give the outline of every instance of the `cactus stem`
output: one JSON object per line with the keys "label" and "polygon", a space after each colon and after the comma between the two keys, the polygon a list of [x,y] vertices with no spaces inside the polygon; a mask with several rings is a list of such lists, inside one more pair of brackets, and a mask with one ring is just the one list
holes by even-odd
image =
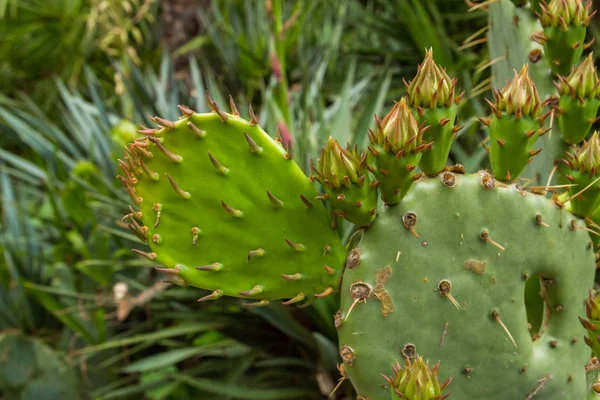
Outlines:
{"label": "cactus stem", "polygon": [[180,273],[180,269],[179,265],[175,265],[175,267],[173,268],[165,268],[155,267],[154,269],[159,272],[172,275],[177,275]]}
{"label": "cactus stem", "polygon": [[331,294],[335,290],[331,287],[328,287],[321,293],[313,295],[318,298],[322,298],[327,296]]}
{"label": "cactus stem", "polygon": [[190,121],[186,124],[190,130],[197,136],[201,138],[205,137],[206,136],[206,132],[197,127],[192,121]]}
{"label": "cactus stem", "polygon": [[156,253],[152,252],[146,252],[136,249],[131,249],[131,251],[147,259],[152,261],[155,260],[156,256],[157,256]]}
{"label": "cactus stem", "polygon": [[243,303],[242,305],[246,307],[262,307],[266,306],[270,304],[270,301],[266,299],[264,299],[257,302],[249,303]]}
{"label": "cactus stem", "polygon": [[140,165],[145,174],[151,179],[155,181],[158,181],[159,179],[159,174],[150,170],[148,166],[142,161],[144,160],[139,160]]}
{"label": "cactus stem", "polygon": [[190,116],[194,114],[194,111],[190,108],[184,105],[178,105],[177,107],[183,115]]}
{"label": "cactus stem", "polygon": [[298,281],[302,279],[302,275],[299,273],[294,273],[296,274],[289,275],[285,274],[281,274],[282,278],[289,281]]}
{"label": "cactus stem", "polygon": [[313,204],[305,196],[301,194],[300,197],[305,206],[309,209],[311,209],[313,208]]}
{"label": "cactus stem", "polygon": [[149,117],[149,119],[161,126],[166,128],[168,129],[172,129],[176,126],[175,125],[173,122],[157,116],[153,117]]}
{"label": "cactus stem", "polygon": [[173,153],[167,149],[163,146],[159,139],[152,137],[148,138],[155,144],[164,155],[172,161],[176,163],[180,163],[183,161],[183,157],[180,156]]}
{"label": "cactus stem", "polygon": [[209,152],[208,151],[208,156],[212,164],[220,175],[225,175],[229,173],[229,169],[225,167]]}
{"label": "cactus stem", "polygon": [[287,305],[291,305],[302,301],[305,299],[305,295],[303,293],[299,293],[294,297],[292,298],[287,301],[282,301],[282,303],[280,304]]}
{"label": "cactus stem", "polygon": [[223,268],[223,264],[217,262],[210,264],[201,266],[197,266],[193,267],[197,270],[204,271],[218,272],[222,270]]}
{"label": "cactus stem", "polygon": [[405,213],[402,217],[402,221],[405,228],[411,231],[411,233],[416,237],[414,238],[419,238],[419,236],[415,229],[415,226],[417,222],[417,215],[411,212],[407,212],[409,213]]}
{"label": "cactus stem", "polygon": [[165,173],[172,187],[178,195],[187,200],[191,199],[191,195],[189,192],[185,191],[179,187],[175,181],[166,173]]}
{"label": "cactus stem", "polygon": [[223,292],[222,294],[221,290],[217,289],[210,294],[201,298],[198,299],[197,302],[203,302],[212,300],[216,300],[223,296]]}
{"label": "cactus stem", "polygon": [[251,260],[251,258],[256,257],[260,257],[264,256],[265,252],[262,248],[257,248],[259,249],[249,251],[247,257],[247,262]]}
{"label": "cactus stem", "polygon": [[504,247],[495,241],[490,238],[489,235],[488,231],[484,229],[485,230],[482,230],[480,235],[481,239],[495,246],[501,250],[504,251],[505,249],[505,247]]}
{"label": "cactus stem", "polygon": [[262,286],[258,285],[255,285],[252,289],[245,291],[239,292],[239,295],[244,296],[251,296],[258,295],[264,292]]}
{"label": "cactus stem", "polygon": [[515,348],[518,349],[518,347],[513,337],[510,332],[506,326],[502,321],[497,311],[493,309],[492,314],[492,318],[500,324],[509,337]]}
{"label": "cactus stem", "polygon": [[247,142],[250,147],[251,151],[256,154],[261,154],[263,150],[263,148],[257,145],[255,141],[245,132],[244,131],[244,135]]}
{"label": "cactus stem", "polygon": [[326,263],[324,266],[324,268],[325,270],[328,275],[335,275],[335,270],[327,265]]}
{"label": "cactus stem", "polygon": [[231,112],[234,116],[239,116],[240,114],[236,106],[232,96],[230,94],[229,99],[229,100]]}
{"label": "cactus stem", "polygon": [[226,204],[223,200],[221,200],[221,204],[224,209],[231,215],[236,218],[241,218],[243,215],[242,211],[235,209]]}
{"label": "cactus stem", "polygon": [[293,249],[298,252],[302,252],[305,250],[305,246],[302,244],[297,244],[286,238],[284,238],[285,242]]}
{"label": "cactus stem", "polygon": [[267,192],[266,192],[269,199],[276,207],[282,207],[284,204],[284,202],[280,200],[276,197],[269,191],[267,189]]}
{"label": "cactus stem", "polygon": [[250,123],[250,125],[257,125],[258,123],[258,119],[253,109],[251,104],[249,104],[249,113],[251,118]]}

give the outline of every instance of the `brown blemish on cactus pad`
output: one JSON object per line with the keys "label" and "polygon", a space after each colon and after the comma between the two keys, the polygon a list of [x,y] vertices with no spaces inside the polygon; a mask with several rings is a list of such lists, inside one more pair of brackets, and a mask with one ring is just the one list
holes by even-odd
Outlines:
{"label": "brown blemish on cactus pad", "polygon": [[464,268],[472,271],[480,275],[484,273],[487,263],[487,261],[472,260],[473,259],[469,260],[464,261]]}
{"label": "brown blemish on cactus pad", "polygon": [[358,248],[353,248],[355,249],[351,250],[346,260],[346,265],[345,263],[346,268],[353,269],[360,265],[360,249]]}
{"label": "brown blemish on cactus pad", "polygon": [[339,352],[341,359],[342,357],[343,362],[352,367],[355,360],[355,354],[352,348],[347,345],[342,345],[340,348]]}
{"label": "brown blemish on cactus pad", "polygon": [[408,212],[402,215],[402,222],[406,229],[410,230],[413,235],[417,238],[419,238],[418,234],[414,228],[417,222],[417,215],[412,212]]}
{"label": "brown blemish on cactus pad", "polygon": [[440,177],[442,184],[443,184],[448,187],[454,187],[456,184],[456,175],[451,172],[443,172]]}
{"label": "brown blemish on cactus pad", "polygon": [[381,311],[383,316],[385,317],[392,313],[394,308],[392,299],[387,291],[384,286],[391,276],[392,270],[389,265],[381,269],[376,272],[376,286],[373,293],[373,297],[381,302]]}
{"label": "brown blemish on cactus pad", "polygon": [[416,355],[416,347],[413,343],[409,343],[404,345],[401,351],[402,356],[407,359],[412,360]]}

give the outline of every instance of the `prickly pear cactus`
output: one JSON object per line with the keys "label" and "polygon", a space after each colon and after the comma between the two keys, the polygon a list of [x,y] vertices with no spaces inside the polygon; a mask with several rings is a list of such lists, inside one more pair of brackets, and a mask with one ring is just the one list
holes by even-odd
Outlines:
{"label": "prickly pear cactus", "polygon": [[[533,392],[539,392],[543,399],[583,399],[586,388],[584,365],[590,356],[577,321],[582,312],[585,293],[593,281],[595,257],[585,224],[542,196],[519,190],[516,186],[496,183],[488,172],[465,176],[445,171],[439,177],[419,180],[399,205],[380,211],[377,221],[366,233],[347,264],[342,286],[339,330],[341,353],[347,367],[346,373],[362,396],[374,399],[386,399],[387,390],[374,370],[389,375],[391,362],[397,359],[421,357],[440,361],[440,379],[454,378],[448,389],[452,398],[523,399]],[[541,276],[544,282],[545,318],[540,337],[533,342],[529,333],[524,298],[526,280]],[[408,221],[418,237],[400,221]]]}
{"label": "prickly pear cactus", "polygon": [[183,116],[177,121],[154,118],[160,129],[143,129],[139,131],[147,136],[130,144],[121,165],[123,174],[120,178],[139,210],[128,214],[129,228],[142,240],[150,244],[151,252],[141,254],[166,266],[159,271],[173,275],[179,282],[214,291],[206,299],[214,299],[226,295],[258,300],[260,305],[268,304],[268,300],[287,298],[293,303],[309,300],[316,295],[330,294],[338,284],[344,252],[337,234],[329,225],[329,219],[313,185],[293,161],[289,153],[258,126],[254,117],[250,122],[240,118],[234,105],[229,115],[212,102],[214,111],[208,114],[198,114],[181,106]]}
{"label": "prickly pear cactus", "polygon": [[[159,129],[143,128],[127,148],[120,177],[136,208],[126,216],[131,231],[150,246],[150,252],[134,251],[164,266],[156,269],[173,276],[173,282],[205,288],[213,292],[199,301],[214,300],[226,295],[258,300],[248,305],[265,306],[274,299],[303,306],[340,290],[341,305],[334,318],[339,335],[340,372],[354,384],[360,400],[440,400],[450,396],[459,399],[583,399],[600,392],[600,378],[589,345],[597,352],[599,324],[596,299],[588,296],[600,256],[600,137],[596,134],[582,144],[598,109],[598,79],[590,57],[557,83],[559,97],[550,97],[550,68],[537,63],[546,56],[537,44],[521,44],[512,62],[527,53],[532,66],[522,63],[489,103],[492,114],[479,120],[490,129],[490,170],[466,175],[463,166],[446,166],[452,140],[459,128],[454,123],[462,94],[455,95],[456,79],[450,78],[428,50],[415,78],[406,84],[407,93],[383,119],[376,117],[376,130],[370,131],[367,151],[329,139],[307,178],[295,164],[290,153],[258,126],[252,109],[250,122],[241,118],[233,103],[228,114],[209,99],[213,112],[201,115],[181,105],[182,117],[176,121],[153,118]],[[490,12],[523,17],[523,27],[508,30],[508,37],[541,26],[531,11],[538,6],[541,20],[557,13],[560,28],[567,12],[571,22],[589,20],[589,6],[582,15],[581,0],[546,3],[500,0],[490,5]],[[539,160],[540,149],[553,149],[545,167],[548,184],[541,186],[517,181],[521,173]],[[337,217],[357,225],[348,253],[336,234]],[[555,43],[564,31],[533,36],[539,42]],[[554,115],[561,121],[552,142],[547,141]],[[555,171],[568,183],[556,186],[548,185]],[[496,14],[489,41],[501,34]],[[565,142],[576,145],[571,155],[564,155]],[[559,67],[578,58],[567,54]],[[536,85],[538,77],[544,88],[543,96]],[[556,159],[565,159],[561,170]],[[324,193],[314,190],[319,183]]]}

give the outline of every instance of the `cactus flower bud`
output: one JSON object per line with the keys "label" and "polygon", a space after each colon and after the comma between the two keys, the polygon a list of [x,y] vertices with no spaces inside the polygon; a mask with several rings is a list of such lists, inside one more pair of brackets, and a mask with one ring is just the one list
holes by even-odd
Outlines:
{"label": "cactus flower bud", "polygon": [[516,178],[540,150],[532,150],[538,136],[544,133],[540,128],[538,118],[541,112],[541,102],[535,85],[528,75],[528,68],[525,64],[519,73],[515,72],[514,78],[507,83],[501,90],[495,90],[495,103],[488,101],[493,113],[492,117],[486,123],[490,128],[490,159],[493,173],[496,178],[505,181],[510,181]]}
{"label": "cactus flower bud", "polygon": [[414,116],[412,111],[408,105],[405,97],[403,97],[384,118],[381,122],[381,127],[378,131],[378,142],[383,145],[386,151],[392,151],[396,152],[402,149],[406,151],[411,151],[418,147],[422,141],[422,134],[423,130],[419,128],[419,125]]}
{"label": "cactus flower bud", "polygon": [[439,107],[450,107],[454,98],[454,91],[456,83],[456,79],[450,79],[445,70],[436,64],[433,58],[433,54],[432,49],[428,49],[423,63],[419,65],[416,77],[410,83],[407,89],[407,95],[412,105],[430,108]]}
{"label": "cactus flower bud", "polygon": [[335,215],[345,218],[354,223],[363,226],[369,225],[374,220],[377,201],[376,187],[371,187],[366,164],[367,157],[366,153],[359,154],[357,147],[345,149],[334,139],[330,137],[326,145],[321,152],[321,156],[318,162],[318,168],[312,168],[316,175],[313,178],[323,185],[326,192],[325,198],[333,204]]}
{"label": "cactus flower bud", "polygon": [[529,76],[527,63],[525,64],[518,74],[514,71],[514,78],[505,85],[500,91],[496,91],[495,96],[495,103],[497,110],[506,112],[509,115],[516,115],[521,114],[524,116],[531,116],[536,119],[541,113],[541,104],[537,89],[533,81]]}
{"label": "cactus flower bud", "polygon": [[425,150],[430,150],[432,142],[423,143],[423,134],[429,127],[419,126],[410,107],[408,106],[406,98],[402,98],[382,120],[377,119],[377,133],[369,132],[369,138],[371,142],[369,149],[374,159],[375,166],[374,170],[382,197],[385,203],[389,205],[396,204],[406,195],[414,180],[417,167]]}
{"label": "cactus flower bud", "polygon": [[586,29],[594,13],[590,13],[591,0],[552,0],[548,3],[540,4],[541,12],[537,14],[544,29],[542,33],[536,35],[536,39],[544,45],[545,53],[553,73],[564,75],[568,74],[572,67],[579,62],[583,52]]}
{"label": "cactus flower bud", "polygon": [[571,71],[567,78],[559,76],[559,81],[556,85],[560,95],[558,119],[559,124],[564,140],[570,144],[576,144],[582,141],[588,134],[596,117],[600,103],[600,85],[592,53],[587,58]]}
{"label": "cactus flower bud", "polygon": [[566,31],[569,25],[577,26],[578,25],[588,25],[590,21],[590,15],[589,11],[592,3],[589,1],[584,4],[584,0],[552,0],[546,5],[542,5],[542,13],[540,16],[540,21],[543,27],[559,27]]}
{"label": "cactus flower bud", "polygon": [[574,154],[567,153],[569,159],[564,161],[570,168],[569,174],[565,176],[574,186],[568,188],[571,211],[576,215],[583,218],[591,216],[594,211],[600,204],[600,184],[597,179],[600,175],[600,137],[596,131],[592,136],[589,141],[585,142]]}
{"label": "cactus flower bud", "polygon": [[420,355],[414,360],[405,359],[405,366],[403,369],[398,361],[393,368],[395,374],[389,377],[384,376],[391,389],[391,399],[396,400],[436,400],[444,398],[442,393],[450,383],[451,378],[447,379],[444,383],[440,384],[438,380],[439,366],[439,361],[431,370],[427,361],[426,363]]}
{"label": "cactus flower bud", "polygon": [[405,82],[406,89],[407,103],[416,109],[416,116],[417,122],[430,127],[424,137],[425,141],[432,143],[431,150],[423,154],[419,165],[424,174],[435,175],[443,170],[450,151],[451,144],[456,134],[461,128],[454,125],[456,119],[457,107],[464,92],[459,95],[455,95],[456,78],[451,79],[443,68],[434,62],[432,50],[428,49],[423,63],[419,65],[415,78],[409,83]]}

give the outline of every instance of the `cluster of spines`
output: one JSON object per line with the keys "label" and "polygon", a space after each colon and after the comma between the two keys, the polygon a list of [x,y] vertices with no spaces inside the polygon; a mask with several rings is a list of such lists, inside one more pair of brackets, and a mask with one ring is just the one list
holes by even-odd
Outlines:
{"label": "cluster of spines", "polygon": [[453,378],[449,378],[440,384],[438,379],[440,363],[439,362],[432,368],[429,367],[429,363],[423,360],[422,356],[418,356],[412,360],[407,357],[405,358],[404,369],[398,361],[392,366],[394,373],[390,376],[382,375],[390,387],[391,399],[396,400],[442,400],[448,397],[450,393],[443,394]]}
{"label": "cluster of spines", "polygon": [[578,317],[583,327],[587,330],[587,334],[584,338],[585,343],[591,348],[594,357],[600,357],[600,310],[596,296],[590,291],[589,297],[585,300],[586,318]]}
{"label": "cluster of spines", "polygon": [[562,159],[569,169],[565,177],[573,186],[567,188],[570,195],[564,202],[570,201],[570,209],[576,215],[583,218],[591,216],[594,211],[600,204],[600,185],[598,182],[600,179],[600,137],[596,131],[592,137],[573,153],[567,153],[568,159]]}

